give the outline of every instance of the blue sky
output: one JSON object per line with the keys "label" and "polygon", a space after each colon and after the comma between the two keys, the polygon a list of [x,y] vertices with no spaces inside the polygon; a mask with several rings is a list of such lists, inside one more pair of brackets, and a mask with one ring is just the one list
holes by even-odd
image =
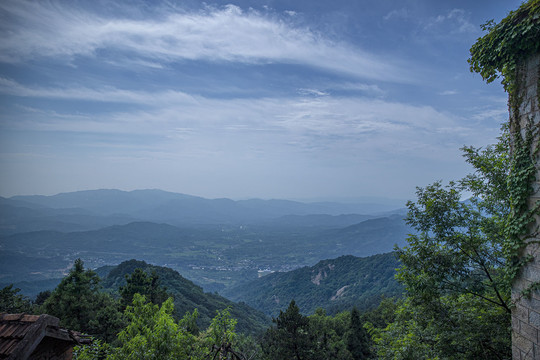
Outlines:
{"label": "blue sky", "polygon": [[0,9],[0,197],[21,194],[46,194],[98,188],[138,189],[154,188],[214,198],[352,199],[368,195],[405,199],[413,199],[416,186],[424,186],[438,179],[446,181],[462,177],[471,170],[463,161],[459,148],[465,145],[483,146],[496,141],[501,123],[507,119],[506,95],[499,83],[487,84],[468,70],[468,49],[482,33],[479,25],[492,18],[498,21],[522,3],[514,0],[385,0],[215,1],[45,1],[3,0]]}

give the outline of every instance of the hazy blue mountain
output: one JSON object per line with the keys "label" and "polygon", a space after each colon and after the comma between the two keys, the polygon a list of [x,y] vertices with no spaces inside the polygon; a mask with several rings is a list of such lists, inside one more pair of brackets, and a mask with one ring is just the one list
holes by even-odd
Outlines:
{"label": "hazy blue mountain", "polygon": [[42,251],[65,253],[83,251],[90,251],[94,253],[113,254],[117,253],[124,254],[144,253],[149,249],[153,251],[158,248],[165,252],[168,247],[186,247],[193,244],[190,239],[192,231],[178,228],[167,224],[158,224],[147,222],[135,222],[125,225],[116,225],[97,230],[65,233],[56,231],[40,231],[10,235],[1,238],[0,243],[3,248],[27,253],[32,250],[36,252]]}
{"label": "hazy blue mountain", "polygon": [[356,224],[369,219],[376,218],[372,215],[348,214],[337,215],[317,214],[312,214],[310,215],[286,215],[268,221],[266,224],[270,225],[296,227],[315,227],[340,228]]}
{"label": "hazy blue mountain", "polygon": [[235,301],[242,301],[255,308],[273,317],[286,308],[290,301],[294,299],[303,313],[311,314],[319,307],[326,309],[328,313],[334,313],[355,307],[365,310],[375,307],[383,295],[387,297],[400,296],[403,290],[394,278],[395,270],[400,265],[393,252],[361,258],[352,256],[344,256],[334,259],[324,260],[311,267],[305,267],[289,272],[276,272],[237,287],[227,289],[223,294]]}
{"label": "hazy blue mountain", "polygon": [[57,209],[79,208],[89,211],[98,216],[109,215],[119,215],[147,221],[160,222],[166,222],[174,225],[197,224],[207,224],[250,223],[264,221],[288,215],[300,215],[323,214],[331,215],[354,214],[366,214],[391,210],[394,204],[402,205],[395,201],[378,204],[372,203],[337,203],[327,202],[307,203],[284,200],[266,200],[256,199],[235,201],[230,199],[207,199],[200,197],[157,190],[137,190],[128,192],[117,190],[91,190],[67,193],[63,193],[52,196],[16,196],[7,200],[22,203],[29,203],[39,206]]}
{"label": "hazy blue mountain", "polygon": [[53,230],[65,232],[93,230],[117,224],[120,225],[129,223],[137,220],[133,217],[117,216],[100,216],[95,214],[88,210],[79,208],[62,208],[58,209],[46,207],[40,205],[27,203],[19,201],[0,201],[0,235],[7,235],[16,233],[46,230]]}
{"label": "hazy blue mountain", "polygon": [[348,254],[359,256],[363,256],[375,254],[385,253],[393,250],[394,245],[405,246],[407,238],[413,231],[405,222],[402,216],[398,215],[391,215],[393,216],[370,219],[357,224],[336,230],[331,230],[327,233],[339,244],[339,253]]}
{"label": "hazy blue mountain", "polygon": [[178,199],[189,199],[193,196],[168,192],[160,190],[137,190],[128,192],[114,189],[102,189],[100,190],[92,190],[63,193],[51,196],[34,195],[28,196],[14,196],[9,199],[27,202],[53,208],[81,208],[89,210],[97,214],[133,214],[148,208],[152,208],[171,200]]}

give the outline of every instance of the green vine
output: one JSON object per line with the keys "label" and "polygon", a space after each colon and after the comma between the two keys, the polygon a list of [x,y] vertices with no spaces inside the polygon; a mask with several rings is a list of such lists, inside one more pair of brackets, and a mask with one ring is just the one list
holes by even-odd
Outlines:
{"label": "green vine", "polygon": [[511,94],[515,92],[514,81],[518,63],[525,58],[540,51],[540,0],[532,0],[525,3],[518,9],[512,12],[497,25],[492,19],[482,26],[482,30],[489,31],[486,35],[479,39],[470,49],[471,56],[468,61],[472,72],[480,73],[483,79],[490,83],[499,77],[499,74],[503,76],[502,82],[506,90]]}
{"label": "green vine", "polygon": [[[526,244],[525,241],[529,235],[535,236],[539,230],[530,228],[534,221],[534,216],[540,213],[540,201],[529,209],[529,198],[533,191],[531,184],[535,181],[536,167],[534,160],[539,148],[537,142],[538,130],[529,119],[526,134],[524,139],[521,135],[521,131],[517,130],[512,134],[514,145],[513,152],[511,157],[510,172],[507,180],[511,211],[505,227],[505,234],[506,240],[503,246],[503,252],[507,260],[506,273],[507,278],[510,282],[516,277],[523,266],[532,260],[532,256],[521,256],[520,252]],[[537,286],[533,284],[530,286]]]}
{"label": "green vine", "polygon": [[[511,206],[511,212],[507,221],[505,231],[506,240],[503,246],[503,252],[506,259],[505,277],[510,285],[524,266],[534,258],[523,254],[525,247],[532,242],[531,238],[538,235],[538,229],[530,228],[535,222],[535,215],[540,215],[540,202],[529,206],[529,199],[533,191],[532,185],[535,180],[537,170],[535,160],[539,150],[538,138],[540,130],[530,118],[522,127],[520,110],[523,100],[523,93],[520,89],[525,76],[524,61],[532,55],[540,53],[540,0],[530,0],[511,13],[497,25],[491,20],[481,27],[489,33],[477,40],[470,50],[471,56],[468,60],[471,72],[478,72],[488,84],[502,76],[502,83],[509,96],[512,151],[510,172],[508,176],[508,189]],[[540,282],[535,282],[521,292],[520,296],[528,296],[534,291],[540,289]],[[537,83],[537,104],[540,104],[540,71]]]}

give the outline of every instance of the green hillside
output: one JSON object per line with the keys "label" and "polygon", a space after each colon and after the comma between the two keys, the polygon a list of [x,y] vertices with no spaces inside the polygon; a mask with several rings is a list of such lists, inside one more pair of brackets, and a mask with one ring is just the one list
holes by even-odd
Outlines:
{"label": "green hillside", "polygon": [[395,269],[400,265],[393,252],[362,258],[351,256],[344,256],[334,259],[321,261],[314,266],[301,268],[293,271],[282,273],[276,272],[235,288],[226,290],[224,295],[235,301],[242,301],[259,310],[269,315],[275,316],[288,305],[293,298],[303,313],[310,314],[320,307],[325,308],[328,313],[335,313],[355,306],[361,310],[367,310],[376,306],[380,300],[382,295],[389,297],[398,296],[402,293],[402,288],[394,278]]}
{"label": "green hillside", "polygon": [[202,288],[181,276],[178,272],[166,267],[150,265],[143,261],[128,260],[111,269],[107,276],[103,280],[102,284],[105,290],[115,292],[121,286],[125,284],[125,275],[130,274],[138,267],[149,273],[155,271],[159,277],[161,285],[166,287],[168,292],[174,296],[175,309],[178,315],[181,316],[188,311],[191,312],[196,308],[199,313],[199,324],[202,328],[206,328],[209,324],[211,320],[216,314],[216,310],[220,310],[230,307],[232,316],[238,320],[237,328],[239,332],[248,333],[257,333],[265,330],[270,323],[270,319],[260,312],[252,308],[245,304],[238,304],[216,294],[209,293],[205,293]]}

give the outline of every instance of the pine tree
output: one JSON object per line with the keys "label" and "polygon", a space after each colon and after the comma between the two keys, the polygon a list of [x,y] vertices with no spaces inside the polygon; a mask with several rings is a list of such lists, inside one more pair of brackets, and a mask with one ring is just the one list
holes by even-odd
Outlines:
{"label": "pine tree", "polygon": [[370,340],[369,336],[365,328],[364,328],[361,320],[359,311],[354,307],[351,312],[350,319],[350,329],[347,335],[347,347],[353,357],[354,360],[361,360],[370,358],[369,344]]}
{"label": "pine tree", "polygon": [[279,359],[284,359],[304,360],[309,359],[310,346],[309,323],[308,318],[300,314],[299,308],[293,299],[285,312],[281,311],[278,317],[272,320],[277,326],[269,329],[266,333],[263,347],[264,352],[272,358]]}
{"label": "pine tree", "polygon": [[77,259],[68,275],[59,284],[43,304],[43,308],[46,313],[57,317],[61,320],[61,325],[72,330],[80,331],[97,336],[108,341],[114,339],[115,335],[123,324],[122,315],[119,311],[117,302],[107,294],[101,293],[99,284],[100,279],[94,271],[90,270],[85,270],[81,259]]}

